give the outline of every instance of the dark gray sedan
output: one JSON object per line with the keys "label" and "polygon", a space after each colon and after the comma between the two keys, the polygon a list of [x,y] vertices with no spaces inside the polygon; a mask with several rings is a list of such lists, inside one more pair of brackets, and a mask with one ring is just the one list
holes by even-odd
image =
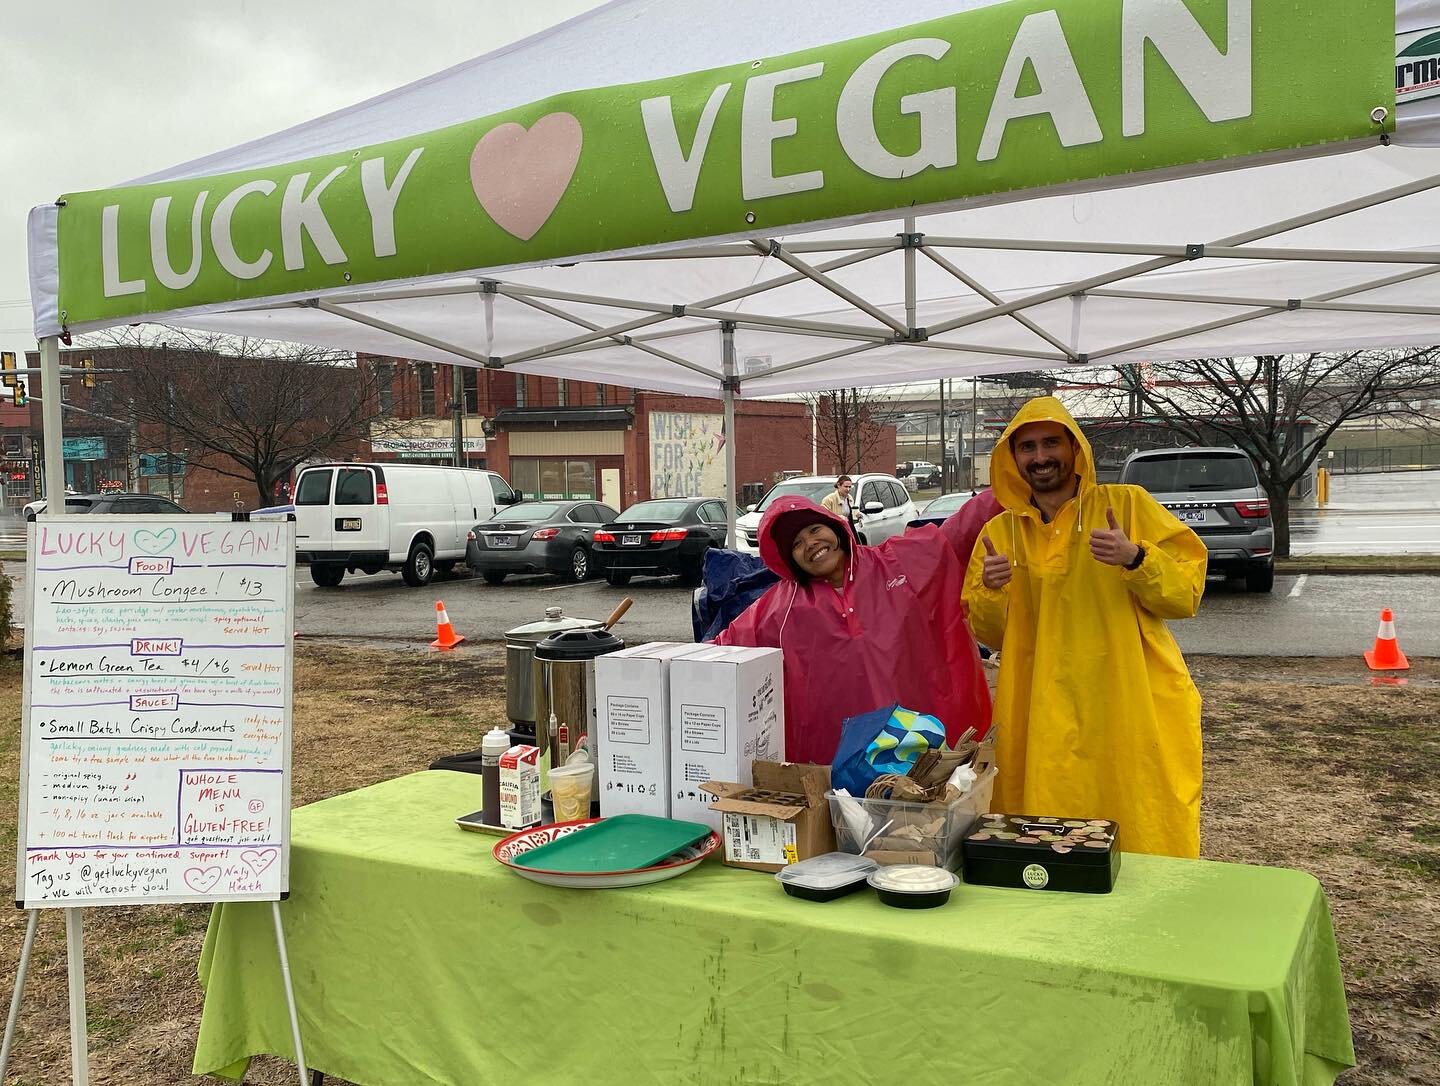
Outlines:
{"label": "dark gray sedan", "polygon": [[597,571],[592,559],[592,544],[595,530],[618,515],[614,509],[599,502],[570,500],[566,501],[531,501],[509,506],[490,520],[476,524],[467,537],[466,563],[471,569],[481,574],[487,583],[500,584],[510,573],[554,573],[574,582],[584,581]]}

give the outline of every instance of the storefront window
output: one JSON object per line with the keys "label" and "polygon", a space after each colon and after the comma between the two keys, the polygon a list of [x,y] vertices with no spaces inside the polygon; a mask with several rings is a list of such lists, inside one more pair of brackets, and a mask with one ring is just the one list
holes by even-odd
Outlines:
{"label": "storefront window", "polygon": [[596,496],[595,487],[595,467],[593,461],[583,460],[571,460],[566,462],[566,475],[567,497],[574,499],[592,499]]}
{"label": "storefront window", "polygon": [[539,479],[539,461],[532,459],[512,459],[510,465],[511,476],[510,481],[515,490],[528,498],[538,498],[540,486]]}
{"label": "storefront window", "polygon": [[510,461],[511,482],[515,489],[530,499],[557,500],[592,500],[596,498],[596,468],[593,460],[546,459],[514,459]]}

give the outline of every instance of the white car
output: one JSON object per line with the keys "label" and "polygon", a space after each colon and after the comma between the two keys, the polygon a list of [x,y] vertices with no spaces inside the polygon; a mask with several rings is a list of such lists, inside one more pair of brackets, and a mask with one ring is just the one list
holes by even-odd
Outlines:
{"label": "white car", "polygon": [[[851,496],[852,507],[857,511],[857,534],[863,544],[875,544],[902,533],[909,521],[915,517],[915,506],[903,484],[894,476],[875,474],[855,475]],[[737,520],[736,549],[746,553],[759,554],[759,526],[765,511],[776,498],[789,495],[805,497],[819,504],[824,497],[834,491],[837,475],[800,477],[779,482],[754,506]]]}

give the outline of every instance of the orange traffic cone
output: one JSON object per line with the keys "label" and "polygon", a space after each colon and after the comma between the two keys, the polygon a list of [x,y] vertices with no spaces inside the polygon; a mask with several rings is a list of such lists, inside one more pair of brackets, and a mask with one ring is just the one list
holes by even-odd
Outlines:
{"label": "orange traffic cone", "polygon": [[463,642],[465,638],[456,634],[450,621],[443,602],[437,600],[436,604],[437,634],[437,639],[430,643],[431,647],[443,650],[448,650]]}
{"label": "orange traffic cone", "polygon": [[1399,648],[1391,609],[1385,608],[1381,612],[1380,623],[1373,649],[1364,653],[1365,662],[1373,670],[1388,671],[1409,669],[1408,660]]}

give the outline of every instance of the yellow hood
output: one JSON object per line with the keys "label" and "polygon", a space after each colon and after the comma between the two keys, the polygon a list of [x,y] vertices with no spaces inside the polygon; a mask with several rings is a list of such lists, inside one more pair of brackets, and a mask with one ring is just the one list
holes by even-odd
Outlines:
{"label": "yellow hood", "polygon": [[1071,415],[1056,397],[1046,396],[1030,399],[1015,415],[996,444],[992,454],[990,473],[993,490],[998,500],[1005,509],[1015,512],[1030,508],[1032,490],[1019,471],[1010,446],[1010,438],[1021,427],[1034,422],[1055,422],[1067,428],[1076,441],[1075,469],[1080,479],[1080,492],[1093,488],[1097,480],[1091,446]]}

